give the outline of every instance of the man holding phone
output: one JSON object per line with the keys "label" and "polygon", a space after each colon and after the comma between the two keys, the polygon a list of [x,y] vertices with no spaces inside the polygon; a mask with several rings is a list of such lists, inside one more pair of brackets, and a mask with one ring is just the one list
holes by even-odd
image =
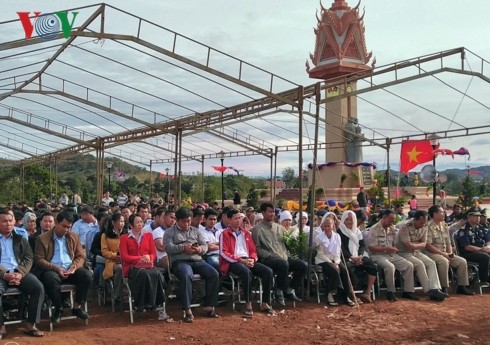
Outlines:
{"label": "man holding phone", "polygon": [[34,256],[35,264],[35,272],[43,284],[46,292],[53,304],[55,308],[52,318],[53,323],[59,323],[63,314],[63,304],[61,292],[61,284],[74,284],[76,287],[76,295],[75,300],[79,306],[72,309],[72,314],[85,321],[90,316],[80,308],[87,301],[87,295],[91,282],[91,275],[89,271],[83,268],[85,260],[85,252],[78,236],[70,230],[74,220],[72,212],[62,211],[56,217],[55,227],[50,231],[48,231],[38,237],[36,243]]}
{"label": "man holding phone", "polygon": [[168,256],[172,273],[176,275],[179,281],[179,287],[181,306],[184,311],[184,322],[191,323],[195,320],[191,309],[192,289],[192,280],[194,274],[199,274],[205,282],[205,296],[203,302],[205,316],[215,318],[219,317],[215,310],[217,304],[219,289],[219,276],[218,271],[204,261],[202,257],[207,252],[208,248],[206,241],[197,228],[191,226],[191,212],[185,208],[181,208],[175,212],[176,224],[165,231],[163,239]]}

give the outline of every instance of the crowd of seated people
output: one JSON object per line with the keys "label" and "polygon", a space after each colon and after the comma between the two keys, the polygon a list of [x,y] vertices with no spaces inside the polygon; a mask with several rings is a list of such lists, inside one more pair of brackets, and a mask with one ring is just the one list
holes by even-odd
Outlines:
{"label": "crowd of seated people", "polygon": [[[479,267],[480,287],[489,287],[490,233],[483,210],[474,207],[463,213],[458,204],[453,207],[454,213],[448,217],[441,206],[433,206],[427,212],[416,210],[406,217],[400,207],[384,209],[377,207],[338,211],[319,210],[311,221],[307,214],[278,209],[271,203],[263,203],[258,211],[248,207],[243,213],[231,207],[211,208],[196,204],[192,210],[181,208],[176,210],[141,203],[133,204],[134,198],[121,198],[97,209],[80,204],[80,215],[68,204],[63,209],[53,213],[46,210],[40,213],[0,208],[0,278],[0,293],[10,286],[15,286],[31,296],[26,333],[33,336],[44,336],[36,327],[43,299],[35,296],[46,294],[53,306],[52,322],[61,322],[66,304],[60,291],[62,283],[76,285],[75,305],[71,306],[73,315],[84,320],[90,317],[84,308],[90,287],[104,288],[106,281],[112,280],[116,304],[122,304],[123,277],[127,280],[137,310],[153,310],[165,302],[165,290],[171,274],[178,279],[178,294],[184,322],[194,323],[194,313],[191,307],[194,275],[198,275],[205,284],[205,292],[202,302],[204,316],[218,318],[216,309],[222,276],[233,274],[240,280],[244,295],[245,307],[242,315],[251,318],[254,314],[251,296],[253,276],[260,277],[264,291],[260,311],[276,316],[273,303],[280,307],[286,306],[286,300],[301,301],[309,265],[307,261],[291,255],[284,242],[285,234],[299,235],[300,231],[312,236],[312,248],[316,254],[310,265],[321,267],[326,291],[326,304],[333,307],[342,304],[353,306],[363,302],[373,303],[372,292],[380,271],[387,289],[386,300],[396,301],[395,273],[398,269],[403,278],[402,297],[413,300],[421,299],[415,292],[415,276],[430,299],[442,302],[449,294],[449,267],[455,269],[457,280],[456,294],[471,295],[467,261],[476,262]],[[6,335],[0,304],[0,339]],[[365,285],[358,299],[353,291],[360,285]],[[159,311],[158,319],[163,320],[169,316]],[[6,259],[5,252],[15,259]]]}

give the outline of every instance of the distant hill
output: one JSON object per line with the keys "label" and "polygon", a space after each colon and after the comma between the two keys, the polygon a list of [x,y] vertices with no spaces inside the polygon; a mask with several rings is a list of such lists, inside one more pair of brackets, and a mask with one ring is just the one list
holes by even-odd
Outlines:
{"label": "distant hill", "polygon": [[[57,163],[57,169],[59,177],[60,178],[71,175],[77,176],[82,175],[96,174],[96,157],[89,154],[82,155],[76,154],[72,156],[65,157]],[[125,176],[140,175],[148,171],[143,168],[126,162],[117,158],[111,157],[105,159],[105,162],[109,161],[113,163],[111,170],[114,173],[119,171],[124,172]],[[107,169],[104,165],[104,174],[107,174]]]}
{"label": "distant hill", "polygon": [[[447,170],[438,171],[438,173],[442,173],[448,176],[448,179],[454,179],[461,180],[465,178],[468,174],[468,169],[445,169]],[[475,172],[477,171],[481,174],[472,174],[473,178],[477,180],[490,177],[490,166],[481,166],[479,167],[472,167],[470,171]],[[395,170],[390,169],[390,173],[392,178],[396,178],[399,172]],[[410,172],[409,176],[411,180],[415,174]],[[378,172],[384,174],[386,170],[378,170]]]}

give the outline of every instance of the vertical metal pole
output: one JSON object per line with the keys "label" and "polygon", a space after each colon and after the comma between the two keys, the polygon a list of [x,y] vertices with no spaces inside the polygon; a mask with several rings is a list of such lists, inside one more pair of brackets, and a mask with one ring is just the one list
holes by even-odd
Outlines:
{"label": "vertical metal pole", "polygon": [[388,205],[391,205],[391,191],[390,182],[391,178],[390,165],[390,154],[391,138],[386,138],[386,142],[387,160],[387,175],[386,173],[387,180],[388,200]]}
{"label": "vertical metal pole", "polygon": [[55,204],[58,194],[58,176],[57,171],[58,173],[58,168],[57,164],[58,162],[56,156],[55,158]]}
{"label": "vertical metal pole", "polygon": [[[437,178],[437,173],[432,184],[433,193],[432,198],[432,204],[435,205],[436,205],[436,198]],[[436,167],[436,157],[434,153],[433,160],[433,164],[435,170]],[[433,149],[433,150],[437,149],[437,145],[432,145]]]}
{"label": "vertical metal pole", "polygon": [[150,171],[149,180],[150,188],[149,186],[150,194],[150,199],[153,195],[153,191],[152,174],[152,160],[150,160]]}
{"label": "vertical metal pole", "polygon": [[[104,186],[103,185],[104,161],[104,142],[99,139],[101,138],[97,138],[96,153],[97,186],[97,190],[96,203],[99,204],[102,197],[103,191]],[[85,196],[86,199],[89,196]]]}
{"label": "vertical metal pole", "polygon": [[[174,205],[178,205],[177,201],[175,198],[175,193],[177,189],[177,180],[178,162],[179,158],[180,160],[179,149],[179,144],[178,146],[180,133],[178,130],[175,135],[175,143],[174,170],[174,179],[173,183],[174,197]],[[169,197],[170,199],[170,195],[169,193]],[[170,194],[170,189],[169,192]]]}
{"label": "vertical metal pole", "polygon": [[[314,142],[313,159],[312,180],[311,178],[312,194],[310,208],[310,218],[312,222],[315,214],[314,210],[316,206],[316,182],[317,174],[319,174],[319,171],[317,167],[318,155],[318,149],[319,127],[320,108],[321,96],[321,83],[317,83],[315,86],[315,101],[316,105],[315,114],[315,125]],[[309,247],[313,246],[312,245],[313,235],[313,226],[310,226]]]}
{"label": "vertical metal pole", "polygon": [[24,164],[21,164],[22,181],[21,192],[21,200],[24,201],[25,199],[25,168]]}
{"label": "vertical metal pole", "polygon": [[[303,86],[298,86],[298,102],[299,124],[299,145],[298,143],[299,149],[299,160],[298,164],[299,168],[299,178],[300,182],[299,191],[299,219],[301,219],[303,210],[303,154],[302,150],[303,144],[303,102],[304,90]],[[302,223],[300,221],[299,229],[301,235],[303,231]]]}
{"label": "vertical metal pole", "polygon": [[273,205],[275,205],[276,201],[276,193],[277,183],[276,185],[277,179],[276,180],[277,174],[277,162],[278,152],[278,148],[279,147],[275,146],[274,153],[274,171],[273,178],[274,176],[273,187]]}
{"label": "vertical metal pole", "polygon": [[50,201],[53,193],[52,184],[52,157],[50,157],[49,162],[49,194],[48,201]]}
{"label": "vertical metal pole", "polygon": [[202,195],[201,202],[204,203],[205,195],[204,180],[204,155],[202,155],[201,158],[202,162],[201,169],[201,177]]}
{"label": "vertical metal pole", "polygon": [[[318,153],[319,124],[320,111],[321,93],[321,83],[317,83],[315,86],[315,101],[316,105],[315,112],[315,135],[314,140],[313,161],[312,178],[311,182],[312,188],[312,194],[310,208],[310,228],[308,248],[308,262],[309,268],[312,261],[313,232],[314,232],[313,222],[315,214],[316,198],[316,176],[319,172],[317,167]],[[309,300],[310,296],[311,272],[312,270],[308,269],[307,274],[307,286],[306,295]]]}
{"label": "vertical metal pole", "polygon": [[273,205],[275,205],[275,175],[273,174],[274,170],[273,171],[274,160],[274,156],[271,149],[270,164],[270,173],[271,181],[269,190],[270,194],[270,200]]}
{"label": "vertical metal pole", "polygon": [[182,130],[183,129],[179,128],[179,144],[178,142],[179,148],[179,155],[178,168],[179,166],[178,173],[178,206],[180,207],[182,204],[182,188],[181,190],[182,182],[182,158],[181,160],[182,152]]}
{"label": "vertical metal pole", "polygon": [[221,190],[222,206],[222,210],[225,206],[225,202],[224,185],[224,158],[220,158],[221,162]]}

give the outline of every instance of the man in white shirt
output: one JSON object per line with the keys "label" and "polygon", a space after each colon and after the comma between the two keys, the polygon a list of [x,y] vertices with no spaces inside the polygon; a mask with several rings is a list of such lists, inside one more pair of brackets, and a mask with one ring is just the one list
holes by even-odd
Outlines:
{"label": "man in white shirt", "polygon": [[233,208],[227,206],[223,208],[221,212],[221,219],[215,226],[216,229],[218,230],[222,230],[226,229],[229,225],[229,221],[227,216],[227,212]]}
{"label": "man in white shirt", "polygon": [[66,206],[67,205],[69,200],[67,194],[64,192],[63,192],[59,200],[59,203],[64,206]]}
{"label": "man in white shirt", "polygon": [[164,216],[166,209],[163,207],[159,207],[155,212],[155,214],[151,223],[147,223],[142,229],[143,233],[147,233],[145,232],[151,233],[159,227],[162,226],[164,220]]}
{"label": "man in white shirt", "polygon": [[104,205],[108,207],[108,205],[109,207],[111,202],[114,202],[114,200],[111,196],[110,198],[110,192],[107,191],[107,192],[103,194],[103,198],[101,200],[103,207]]}
{"label": "man in white shirt", "polygon": [[215,227],[217,220],[218,212],[212,208],[208,208],[204,213],[205,222],[205,226],[199,229],[206,242],[208,246],[208,250],[204,256],[203,254],[203,260],[213,267],[217,270],[219,270],[219,236],[223,230],[217,230]]}
{"label": "man in white shirt", "polygon": [[169,266],[168,256],[165,250],[165,245],[163,241],[163,238],[165,230],[171,227],[175,224],[176,220],[175,215],[175,211],[171,210],[166,210],[161,217],[162,219],[160,226],[154,229],[152,233],[156,249],[157,259],[156,266],[164,268],[168,270]]}

